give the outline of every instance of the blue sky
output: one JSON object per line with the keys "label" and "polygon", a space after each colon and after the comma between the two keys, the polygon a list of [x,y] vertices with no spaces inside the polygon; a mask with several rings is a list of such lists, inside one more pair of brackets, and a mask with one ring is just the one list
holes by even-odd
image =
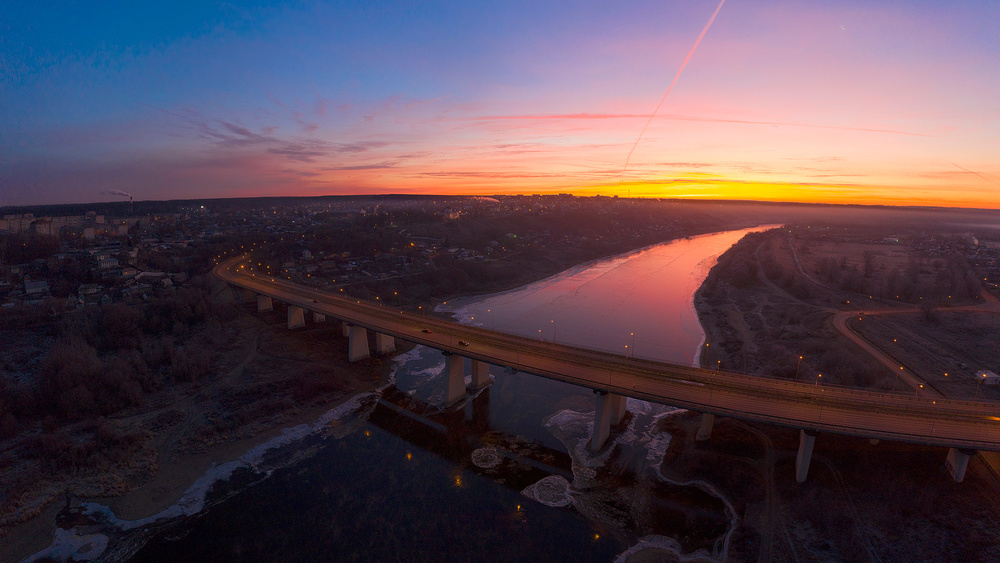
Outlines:
{"label": "blue sky", "polygon": [[140,199],[356,193],[611,193],[671,197],[755,197],[788,200],[990,206],[1000,180],[1000,2],[725,3],[623,172],[626,155],[719,2],[540,2],[328,3],[18,3],[0,13],[0,206],[112,199],[102,190],[125,190]]}

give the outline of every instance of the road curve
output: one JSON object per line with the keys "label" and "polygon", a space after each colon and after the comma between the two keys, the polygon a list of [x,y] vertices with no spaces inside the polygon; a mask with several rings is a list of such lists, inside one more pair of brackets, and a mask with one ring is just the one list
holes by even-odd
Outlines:
{"label": "road curve", "polygon": [[212,273],[232,285],[314,312],[411,342],[547,378],[663,404],[747,420],[754,420],[820,431],[941,446],[1000,451],[1000,409],[996,403],[909,396],[783,380],[640,359],[531,339],[416,314],[379,304],[343,297],[252,272],[242,256],[220,263]]}

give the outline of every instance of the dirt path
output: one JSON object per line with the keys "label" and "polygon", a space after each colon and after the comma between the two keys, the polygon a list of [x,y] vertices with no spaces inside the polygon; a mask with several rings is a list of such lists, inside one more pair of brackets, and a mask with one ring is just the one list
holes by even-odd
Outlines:
{"label": "dirt path", "polygon": [[757,562],[764,563],[774,560],[774,550],[773,541],[775,528],[779,528],[788,545],[794,559],[798,561],[795,551],[794,545],[791,541],[781,515],[775,480],[775,472],[776,452],[772,440],[764,433],[743,422],[733,419],[733,423],[758,437],[761,441],[765,448],[764,459],[760,462],[765,484],[765,499],[764,522],[761,528],[761,545]]}
{"label": "dirt path", "polygon": [[869,561],[881,562],[881,559],[876,551],[871,537],[868,531],[868,523],[863,520],[845,484],[841,474],[831,461],[821,456],[814,456],[814,459],[821,462],[831,473],[834,477],[842,494],[846,500],[849,511],[851,516],[850,521],[855,523],[857,531],[862,540],[863,545],[868,556]]}

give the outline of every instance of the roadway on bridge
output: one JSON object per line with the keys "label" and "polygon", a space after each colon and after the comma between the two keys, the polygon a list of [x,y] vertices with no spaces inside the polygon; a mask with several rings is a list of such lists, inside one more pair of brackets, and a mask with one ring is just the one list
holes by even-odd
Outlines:
{"label": "roadway on bridge", "polygon": [[260,295],[394,337],[539,376],[645,400],[742,419],[769,422],[799,428],[941,446],[1000,451],[1000,408],[994,403],[907,396],[753,376],[640,359],[526,338],[404,311],[381,304],[348,298],[252,272],[243,257],[231,259],[215,267],[214,274],[227,282]]}

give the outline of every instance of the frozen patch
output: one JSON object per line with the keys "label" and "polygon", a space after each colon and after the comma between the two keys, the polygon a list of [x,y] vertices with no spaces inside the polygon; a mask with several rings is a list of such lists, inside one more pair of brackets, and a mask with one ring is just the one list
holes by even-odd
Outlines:
{"label": "frozen patch", "polygon": [[102,534],[88,534],[78,533],[78,527],[67,529],[56,528],[54,541],[51,546],[24,559],[22,563],[32,563],[39,560],[74,561],[92,561],[101,556],[107,548],[108,537]]}
{"label": "frozen patch", "polygon": [[484,447],[473,451],[471,457],[472,463],[477,467],[483,469],[489,469],[497,466],[502,462],[502,457],[496,448],[488,447]]}
{"label": "frozen patch", "polygon": [[616,557],[615,563],[624,563],[632,556],[646,549],[654,549],[669,552],[679,561],[683,562],[695,560],[702,561],[722,561],[713,557],[705,550],[701,549],[689,554],[684,554],[682,547],[679,542],[672,538],[658,535],[649,535],[641,538],[638,543],[632,546],[627,550]]}
{"label": "frozen patch", "polygon": [[573,500],[570,490],[570,485],[568,481],[562,477],[553,475],[544,478],[526,488],[522,492],[523,495],[542,504],[552,507],[564,507],[572,504]]}

